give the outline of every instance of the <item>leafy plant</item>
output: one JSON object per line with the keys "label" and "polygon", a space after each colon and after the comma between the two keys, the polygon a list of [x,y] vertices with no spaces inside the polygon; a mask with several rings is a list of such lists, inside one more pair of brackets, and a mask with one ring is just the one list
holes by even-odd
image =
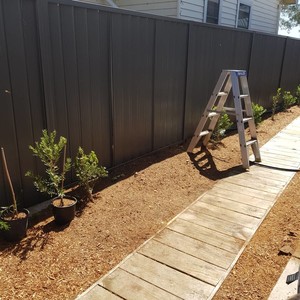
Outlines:
{"label": "leafy plant", "polygon": [[81,186],[83,186],[86,192],[89,199],[92,200],[92,194],[94,186],[96,180],[100,178],[106,177],[108,173],[105,167],[99,165],[99,161],[95,152],[91,151],[89,154],[85,154],[82,148],[79,147],[77,155],[75,159],[75,166],[76,176],[79,180]]}
{"label": "leafy plant", "polygon": [[283,109],[285,112],[288,108],[296,103],[296,98],[292,95],[290,91],[284,91],[283,94]]}
{"label": "leafy plant", "polygon": [[[39,142],[35,142],[35,146],[29,146],[29,148],[33,153],[33,155],[39,158],[45,167],[45,172],[44,176],[39,175],[35,175],[32,171],[28,171],[25,175],[31,177],[34,181],[34,185],[39,192],[46,193],[52,197],[56,195],[60,197],[61,201],[60,205],[64,206],[63,200],[64,192],[64,182],[66,173],[70,170],[71,166],[71,159],[69,158],[66,159],[66,145],[67,141],[65,137],[60,137],[58,142],[55,142],[56,136],[56,131],[49,133],[45,130],[42,131],[42,136]],[[58,165],[62,154],[62,150],[64,152],[62,167],[61,170]]]}
{"label": "leafy plant", "polygon": [[222,114],[221,114],[219,118],[215,128],[212,134],[212,139],[216,141],[218,141],[223,137],[225,136],[225,132],[234,124],[230,121],[228,114],[224,113]]}
{"label": "leafy plant", "polygon": [[274,122],[274,117],[276,112],[278,108],[278,105],[280,101],[281,97],[281,92],[282,92],[281,88],[278,88],[277,91],[276,96],[275,94],[272,98],[272,119]]}
{"label": "leafy plant", "polygon": [[255,125],[259,125],[260,124],[262,120],[262,115],[266,112],[266,108],[265,110],[264,107],[258,104],[256,104],[252,102],[252,108],[253,114]]}
{"label": "leafy plant", "polygon": [[0,219],[0,230],[9,230],[10,226],[4,221]]}
{"label": "leafy plant", "polygon": [[295,94],[298,107],[299,105],[300,107],[300,86],[299,84],[296,88]]}

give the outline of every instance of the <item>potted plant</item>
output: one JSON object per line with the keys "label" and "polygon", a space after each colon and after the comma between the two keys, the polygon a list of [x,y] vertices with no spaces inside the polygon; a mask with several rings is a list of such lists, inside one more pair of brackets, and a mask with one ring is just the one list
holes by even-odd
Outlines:
{"label": "potted plant", "polygon": [[0,207],[0,229],[3,236],[5,240],[13,242],[18,241],[25,237],[27,232],[28,224],[29,211],[26,209],[18,209],[15,194],[10,176],[7,165],[4,148],[1,146],[1,155],[4,169],[7,180],[9,184],[10,189],[12,196],[12,205],[8,207]]}
{"label": "potted plant", "polygon": [[[42,131],[42,136],[39,142],[35,142],[35,146],[29,146],[29,148],[32,152],[34,156],[38,157],[45,166],[45,173],[42,177],[40,174],[36,175],[31,171],[26,172],[26,176],[33,178],[34,184],[38,191],[48,194],[51,197],[55,197],[52,202],[53,215],[57,224],[62,225],[70,223],[74,219],[77,200],[73,197],[65,195],[64,184],[65,176],[71,167],[71,159],[66,157],[66,149],[67,139],[61,136],[58,142],[55,141],[56,137],[56,131],[48,133],[46,129]],[[63,161],[60,163],[61,157],[63,151]],[[59,166],[61,163],[61,169]]]}
{"label": "potted plant", "polygon": [[93,200],[92,194],[93,190],[96,180],[100,178],[107,177],[108,172],[107,172],[105,167],[99,165],[99,161],[95,152],[91,151],[89,154],[85,154],[82,148],[79,147],[77,155],[75,159],[75,168],[76,176],[79,180],[79,184],[83,187],[84,190],[87,195],[87,199]]}

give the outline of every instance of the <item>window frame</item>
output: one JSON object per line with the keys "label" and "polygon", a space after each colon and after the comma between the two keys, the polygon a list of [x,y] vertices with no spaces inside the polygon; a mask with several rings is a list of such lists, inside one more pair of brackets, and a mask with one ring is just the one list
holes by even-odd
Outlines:
{"label": "window frame", "polygon": [[220,24],[221,7],[222,1],[223,0],[218,0],[218,10],[217,23],[215,23],[207,22],[207,17],[211,17],[212,16],[208,16],[207,11],[208,13],[208,5],[209,1],[213,1],[211,0],[206,0],[205,11],[204,22],[208,24],[211,24],[216,25]]}
{"label": "window frame", "polygon": [[[251,29],[252,12],[252,7],[253,1],[249,0],[240,0],[242,1],[238,1],[237,6],[236,21],[236,25],[235,27],[240,29],[249,30]],[[249,10],[249,15],[248,28],[243,27],[239,27],[238,25],[240,10],[240,6],[241,4],[249,7],[250,11]]]}

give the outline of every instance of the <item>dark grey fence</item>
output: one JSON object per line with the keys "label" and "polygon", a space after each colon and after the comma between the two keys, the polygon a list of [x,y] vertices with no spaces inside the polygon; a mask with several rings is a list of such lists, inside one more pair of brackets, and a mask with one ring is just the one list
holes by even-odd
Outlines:
{"label": "dark grey fence", "polygon": [[[253,101],[267,107],[271,106],[272,95],[279,86],[293,90],[300,82],[300,41],[298,40],[174,19],[153,16],[77,2],[58,0],[0,0],[0,144],[5,148],[14,186],[22,204],[28,206],[42,200],[34,190],[31,180],[23,176],[28,169],[39,171],[41,167],[28,150],[28,145],[39,139],[42,128],[56,129],[58,134],[68,137],[69,155],[74,157],[80,144],[87,151],[94,149],[100,157],[103,165],[111,167],[174,143],[179,142],[191,136],[219,75],[222,69],[247,69],[249,76],[249,84]],[[6,204],[5,196],[8,192],[1,165],[0,182],[0,204]]]}

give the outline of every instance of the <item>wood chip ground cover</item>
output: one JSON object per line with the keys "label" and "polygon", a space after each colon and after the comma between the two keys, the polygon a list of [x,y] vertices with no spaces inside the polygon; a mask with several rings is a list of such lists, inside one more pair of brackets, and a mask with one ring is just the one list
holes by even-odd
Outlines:
{"label": "wood chip ground cover", "polygon": [[[142,243],[154,234],[204,192],[211,188],[218,180],[227,176],[228,172],[240,168],[240,154],[237,134],[233,134],[223,139],[220,145],[210,145],[209,149],[189,156],[185,151],[187,145],[168,148],[113,170],[107,179],[103,180],[97,187],[98,192],[94,201],[78,211],[78,215],[68,227],[59,227],[54,224],[53,217],[43,216],[30,227],[27,237],[18,244],[14,245],[0,240],[0,300],[23,299],[73,299],[117,264]],[[299,219],[299,174],[297,174],[248,246],[230,275],[214,299],[266,299],[287,261],[289,257],[278,255],[279,249],[286,244],[293,248],[298,239]],[[289,112],[276,114],[275,121],[267,118],[258,129],[259,144],[263,144],[300,114],[300,108],[294,106]]]}

